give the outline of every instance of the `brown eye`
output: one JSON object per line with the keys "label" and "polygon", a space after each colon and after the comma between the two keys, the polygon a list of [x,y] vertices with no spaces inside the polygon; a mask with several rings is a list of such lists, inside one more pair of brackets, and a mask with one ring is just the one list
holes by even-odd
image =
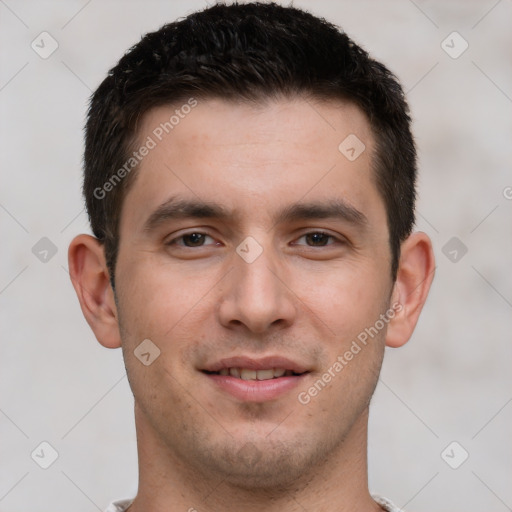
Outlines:
{"label": "brown eye", "polygon": [[192,233],[190,234],[184,235],[181,237],[185,246],[190,247],[198,247],[203,245],[206,237],[207,236],[201,233]]}
{"label": "brown eye", "polygon": [[329,239],[333,238],[332,236],[325,234],[327,233],[317,232],[313,232],[315,233],[310,233],[304,236],[308,245],[320,247],[318,246],[324,246],[328,245]]}
{"label": "brown eye", "polygon": [[197,248],[205,246],[214,245],[218,245],[212,237],[204,233],[198,232],[192,232],[180,236],[173,239],[166,243],[167,246],[173,246],[181,248]]}

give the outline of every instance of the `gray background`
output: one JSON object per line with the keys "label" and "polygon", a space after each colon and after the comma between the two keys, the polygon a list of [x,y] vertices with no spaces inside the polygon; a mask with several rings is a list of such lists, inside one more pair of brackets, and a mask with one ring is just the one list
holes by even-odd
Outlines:
{"label": "gray background", "polygon": [[[511,352],[512,303],[511,240],[512,199],[511,148],[512,73],[510,64],[512,1],[305,1],[294,2],[342,26],[350,36],[394,70],[408,91],[420,155],[420,177],[417,228],[430,234],[435,247],[437,270],[433,288],[412,341],[403,348],[387,350],[382,377],[373,401],[369,445],[370,487],[410,511],[506,511],[512,508],[510,424],[512,419]],[[82,128],[88,96],[126,49],[145,33],[207,4],[203,1],[42,1],[0,0],[0,121],[1,169],[0,212],[2,264],[0,271],[0,312],[2,337],[0,363],[0,511],[91,511],[103,509],[111,499],[134,496],[138,482],[132,399],[119,350],[105,350],[96,341],[83,318],[67,272],[67,247],[74,234],[89,231],[81,197]],[[30,456],[43,440],[51,444],[60,456],[48,469],[42,469]],[[44,60],[30,46],[46,30],[60,45],[53,54]],[[449,56],[462,50],[463,41],[450,33],[457,31],[470,46],[458,59]],[[461,462],[465,449],[470,456],[457,470],[450,467]],[[57,252],[43,253],[49,247],[43,237],[50,239]],[[44,457],[34,457],[40,464],[50,456],[47,448]],[[443,249],[452,237],[459,239]]]}

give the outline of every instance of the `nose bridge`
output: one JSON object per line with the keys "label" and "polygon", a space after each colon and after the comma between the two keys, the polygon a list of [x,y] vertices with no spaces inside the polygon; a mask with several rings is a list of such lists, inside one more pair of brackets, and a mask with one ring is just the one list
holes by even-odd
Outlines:
{"label": "nose bridge", "polygon": [[[261,296],[267,300],[271,300],[276,292],[276,276],[277,270],[272,248],[269,243],[264,247],[259,248],[255,246],[255,242],[248,241],[245,246],[239,247],[238,253],[242,252],[245,256],[240,256],[241,260],[237,262],[236,272],[242,296],[255,301]],[[244,254],[243,250],[247,251]]]}
{"label": "nose bridge", "polygon": [[285,287],[278,276],[282,271],[282,266],[268,235],[263,242],[263,235],[258,242],[254,237],[248,237],[240,243],[234,256],[234,268],[230,275],[230,285],[226,287],[221,302],[221,322],[225,325],[238,325],[243,324],[250,330],[256,332],[262,332],[278,324],[282,326],[291,324],[295,310],[289,290]]}

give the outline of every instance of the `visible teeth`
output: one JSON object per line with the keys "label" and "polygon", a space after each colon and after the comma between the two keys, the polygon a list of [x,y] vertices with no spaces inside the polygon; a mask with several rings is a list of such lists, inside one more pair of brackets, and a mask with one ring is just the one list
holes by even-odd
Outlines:
{"label": "visible teeth", "polygon": [[229,368],[224,368],[219,371],[219,374],[223,376],[229,376],[240,378],[243,380],[269,380],[274,378],[278,378],[284,376],[289,376],[293,375],[293,371],[277,368],[272,368],[261,370],[256,370],[233,367]]}
{"label": "visible teeth", "polygon": [[274,372],[271,368],[267,370],[259,370],[256,372],[256,376],[257,380],[268,380],[274,378]]}
{"label": "visible teeth", "polygon": [[240,378],[243,380],[255,380],[257,376],[257,372],[254,370],[246,369],[242,369],[240,372]]}

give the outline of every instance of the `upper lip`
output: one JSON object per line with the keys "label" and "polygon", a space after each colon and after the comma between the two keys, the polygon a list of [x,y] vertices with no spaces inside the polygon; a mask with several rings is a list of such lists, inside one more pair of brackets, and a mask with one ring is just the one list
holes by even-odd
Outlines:
{"label": "upper lip", "polygon": [[309,371],[305,366],[287,358],[279,356],[270,356],[259,358],[243,356],[224,358],[205,366],[202,370],[210,372],[217,372],[225,368],[238,368],[256,370],[261,370],[273,368],[288,370],[290,370],[296,373],[304,373]]}

